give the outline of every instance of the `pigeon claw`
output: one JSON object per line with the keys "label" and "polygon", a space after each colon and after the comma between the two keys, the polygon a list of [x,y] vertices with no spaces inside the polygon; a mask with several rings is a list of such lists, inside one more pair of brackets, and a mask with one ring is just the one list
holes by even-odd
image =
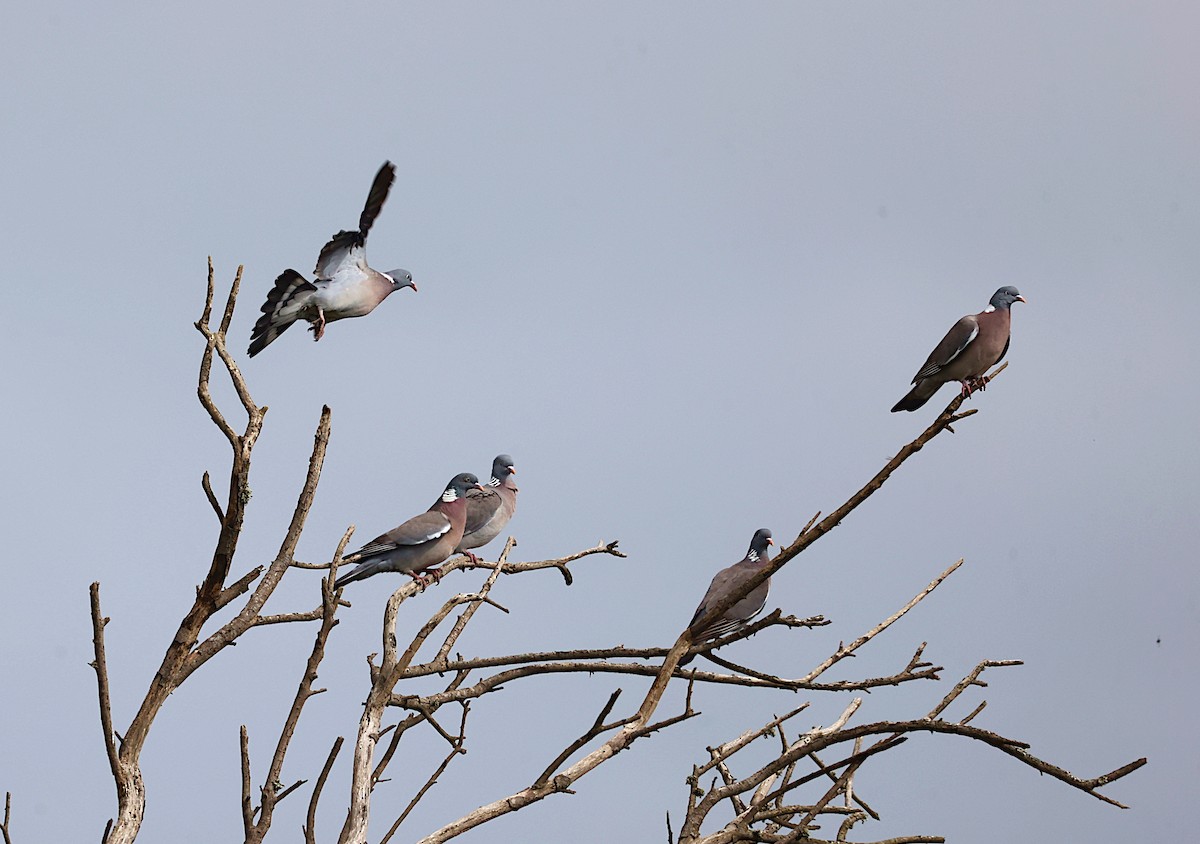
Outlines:
{"label": "pigeon claw", "polygon": [[314,341],[319,341],[323,336],[326,324],[326,320],[322,309],[317,308],[317,319],[310,325],[310,329],[313,333],[314,337]]}
{"label": "pigeon claw", "polygon": [[961,381],[961,394],[963,398],[969,398],[974,392],[986,390],[987,382],[986,377],[972,376]]}
{"label": "pigeon claw", "polygon": [[430,568],[420,572],[407,572],[412,579],[420,585],[422,592],[430,585],[431,579],[434,584],[440,584],[442,573],[441,569],[437,568]]}

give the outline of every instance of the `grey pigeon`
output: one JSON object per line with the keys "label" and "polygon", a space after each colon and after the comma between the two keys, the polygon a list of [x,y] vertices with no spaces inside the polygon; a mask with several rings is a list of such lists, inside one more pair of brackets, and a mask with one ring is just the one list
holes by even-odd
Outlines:
{"label": "grey pigeon", "polygon": [[404,572],[423,585],[428,582],[423,573],[427,572],[438,579],[441,570],[430,568],[446,561],[462,538],[467,509],[466,497],[470,490],[481,488],[474,473],[462,473],[452,478],[439,500],[430,510],[412,518],[390,531],[377,537],[357,551],[345,557],[343,562],[358,565],[354,570],[337,578],[334,585],[339,588],[349,583],[370,577],[380,572]]}
{"label": "grey pigeon", "polygon": [[321,251],[314,270],[315,280],[310,282],[294,269],[288,269],[279,275],[261,310],[262,314],[254,326],[248,353],[254,357],[299,319],[308,321],[315,340],[322,339],[326,323],[341,319],[365,316],[392,293],[405,287],[417,289],[409,272],[403,268],[380,273],[366,264],[365,245],[367,235],[387,196],[394,179],[395,166],[386,161],[376,175],[361,215],[358,230],[343,230],[334,235]]}
{"label": "grey pigeon", "polygon": [[478,558],[470,551],[487,544],[499,535],[515,513],[518,488],[512,478],[516,471],[512,457],[502,453],[493,460],[490,482],[482,489],[470,491],[467,495],[467,517],[463,537],[454,550],[458,553],[465,553],[476,563]]}
{"label": "grey pigeon", "polygon": [[[740,561],[720,571],[714,576],[689,625],[693,643],[698,643],[720,637],[741,628],[764,608],[769,591],[770,579],[766,580],[729,608],[720,617],[710,620],[701,627],[696,626],[711,608],[768,565],[767,548],[774,544],[770,530],[763,528],[755,531],[745,557]],[[690,661],[690,657],[686,657],[679,662],[683,665]]]}
{"label": "grey pigeon", "polygon": [[923,406],[943,384],[953,381],[962,382],[962,395],[968,396],[975,390],[985,387],[982,377],[990,368],[1002,360],[1009,348],[1011,316],[1010,310],[1012,303],[1026,301],[1014,286],[1006,286],[998,289],[983,312],[962,317],[950,330],[933,351],[913,378],[914,387],[890,411],[914,411]]}

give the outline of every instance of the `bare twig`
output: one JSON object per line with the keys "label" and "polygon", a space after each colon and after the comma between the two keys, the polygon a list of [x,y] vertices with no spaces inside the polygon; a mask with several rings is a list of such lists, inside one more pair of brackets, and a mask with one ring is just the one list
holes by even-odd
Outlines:
{"label": "bare twig", "polygon": [[450,651],[479,607],[490,600],[487,596],[498,578],[505,568],[510,551],[517,543],[511,535],[506,542],[498,561],[491,573],[479,590],[477,597],[458,618],[443,643],[433,661],[436,664],[444,664]]}
{"label": "bare twig", "polygon": [[315,824],[316,812],[320,797],[333,765],[344,741],[343,737],[339,736],[334,742],[315,784],[308,806],[304,831],[306,844],[316,844],[315,831]]}
{"label": "bare twig", "polygon": [[[931,719],[939,717],[967,688],[973,685],[984,687],[988,685],[977,678],[989,667],[1006,667],[1023,665],[1022,661],[1016,660],[988,661],[980,663],[951,689],[938,705],[931,710],[926,717]],[[978,708],[960,723],[965,723],[973,718],[982,708],[983,704]]]}
{"label": "bare twig", "polygon": [[[285,758],[306,702],[312,697],[325,690],[313,688],[329,635],[338,622],[335,617],[338,605],[333,585],[335,567],[321,583],[320,626],[315,636],[312,649],[277,743],[268,772],[261,790],[263,796],[257,822],[247,835],[247,844],[262,841],[271,825],[275,805],[298,787],[299,783],[277,793],[274,786],[280,779]],[[334,560],[339,562],[353,531],[352,527],[345,532],[335,551]]]}
{"label": "bare twig", "polygon": [[10,828],[11,812],[11,792],[6,792],[3,822],[0,826],[0,834],[2,834],[4,844],[12,844]]}
{"label": "bare twig", "polygon": [[936,577],[901,609],[847,646],[843,646],[802,679],[806,683],[814,680],[836,663],[850,656],[862,646],[881,633],[906,614],[963,564],[961,558]]}
{"label": "bare twig", "polygon": [[120,769],[120,762],[116,746],[111,711],[111,698],[105,651],[104,630],[110,619],[102,616],[100,603],[99,582],[93,582],[90,587],[90,601],[93,632],[94,660],[91,664],[97,675],[97,682],[100,716],[106,751],[113,774],[117,777]]}
{"label": "bare twig", "polygon": [[216,514],[219,523],[223,523],[225,516],[224,512],[211,486],[209,473],[205,471],[202,477],[202,487],[208,501]]}
{"label": "bare twig", "polygon": [[584,734],[569,745],[550,763],[534,783],[534,787],[540,787],[545,785],[557,769],[572,755],[600,734],[628,723],[631,719],[627,718],[610,725],[605,725],[604,720],[611,712],[621,693],[621,689],[616,689],[610,696],[591,726]]}
{"label": "bare twig", "polygon": [[399,827],[429,790],[433,787],[452,761],[458,756],[467,753],[463,746],[465,739],[465,726],[470,704],[465,702],[462,706],[459,734],[451,744],[451,749],[436,769],[413,797],[381,840],[379,844],[387,844]]}
{"label": "bare twig", "polygon": [[241,779],[241,813],[245,839],[249,840],[253,829],[255,812],[252,801],[251,765],[249,753],[248,729],[243,723],[239,730],[239,751]]}

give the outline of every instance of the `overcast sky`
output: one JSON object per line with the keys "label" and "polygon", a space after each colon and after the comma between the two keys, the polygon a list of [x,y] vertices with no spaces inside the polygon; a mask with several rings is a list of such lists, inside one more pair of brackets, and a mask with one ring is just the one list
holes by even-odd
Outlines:
{"label": "overcast sky", "polygon": [[[889,414],[927,353],[959,316],[982,309],[997,286],[1018,286],[1008,371],[970,405],[982,411],[915,457],[877,495],[777,576],[767,607],[834,620],[818,632],[771,631],[730,649],[731,658],[795,677],[899,607],[956,558],[966,566],[835,678],[891,674],[922,641],[945,681],[869,694],[856,721],[919,716],[981,659],[1025,659],[1025,667],[996,670],[961,706],[990,701],[976,724],[1031,743],[1034,752],[1085,777],[1147,755],[1150,765],[1106,790],[1132,809],[1114,809],[980,746],[924,735],[865,767],[855,788],[884,818],[856,830],[856,841],[925,833],[970,842],[1188,840],[1197,775],[1197,420],[1195,303],[1200,276],[1200,12],[1194,3],[320,3],[89,4],[48,1],[0,11],[0,227],[10,276],[3,350],[6,575],[0,623],[0,790],[12,791],[14,841],[96,841],[116,805],[96,714],[86,587],[101,581],[117,729],[127,725],[207,567],[216,529],[198,479],[227,473],[229,447],[195,400],[206,257],[212,256],[222,288],[246,265],[233,334],[240,354],[270,282],[286,266],[308,272],[329,234],[354,224],[377,167],[395,161],[397,182],[370,235],[372,264],[410,269],[421,291],[397,293],[368,318],[333,324],[318,345],[297,328],[243,367],[256,400],[271,407],[254,459],[251,506],[235,572],[273,558],[299,490],[321,405],[333,408],[333,441],[299,556],[326,560],[348,523],[362,542],[424,509],[456,471],[486,472],[495,453],[512,453],[519,471],[518,559],[544,559],[617,538],[630,558],[581,560],[571,589],[553,572],[504,580],[494,596],[513,613],[481,612],[459,647],[467,655],[674,641],[716,570],[739,559],[758,526],[790,540],[816,510],[832,511],[937,414],[951,387],[916,414]],[[237,725],[248,724],[258,781],[309,650],[310,630],[264,628],[208,665],[166,702],[143,756],[149,803],[142,841],[211,842],[239,836]],[[831,722],[850,697],[699,690],[701,717],[642,743],[560,795],[462,840],[659,841],[686,804],[685,778],[711,745],[812,698],[805,725]],[[646,681],[607,677],[530,679],[474,706],[468,747],[395,840],[414,840],[477,806],[528,785],[620,685],[632,705]],[[313,778],[334,736],[353,736],[391,580],[383,576],[351,586],[318,683],[331,689],[307,709],[283,779]],[[372,804],[375,842],[444,753],[436,741],[416,741]],[[483,576],[458,574],[404,608],[404,630]],[[279,612],[314,606],[317,576],[296,571],[267,608]],[[332,841],[349,784],[345,752],[325,794],[321,834]],[[297,836],[306,797],[291,797],[276,814],[278,840]]]}

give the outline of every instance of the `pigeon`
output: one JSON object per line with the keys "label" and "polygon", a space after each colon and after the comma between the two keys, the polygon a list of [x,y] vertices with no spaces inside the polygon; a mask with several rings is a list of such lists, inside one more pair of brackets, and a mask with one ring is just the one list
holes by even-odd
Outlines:
{"label": "pigeon", "polygon": [[1005,286],[997,290],[986,309],[979,314],[964,316],[954,325],[930,355],[913,379],[914,387],[890,411],[914,411],[923,406],[936,392],[943,383],[960,380],[964,397],[979,389],[984,389],[987,383],[981,378],[990,368],[1001,361],[1008,350],[1010,339],[1011,305],[1016,301],[1027,302],[1014,286]]}
{"label": "pigeon", "polygon": [[377,537],[357,551],[345,557],[343,563],[358,564],[354,570],[337,578],[334,585],[338,588],[381,572],[404,572],[424,586],[428,581],[423,572],[440,579],[440,569],[430,568],[446,561],[462,537],[467,511],[466,496],[470,490],[481,489],[477,477],[470,473],[462,473],[452,478],[439,500],[429,511],[416,516],[390,531]]}
{"label": "pigeon", "polygon": [[493,460],[490,482],[480,490],[471,490],[467,495],[467,517],[463,536],[455,549],[455,553],[466,553],[474,564],[478,559],[471,549],[479,548],[489,543],[501,532],[515,513],[518,489],[511,477],[516,471],[512,457],[502,453]]}
{"label": "pigeon", "polygon": [[380,273],[366,264],[365,245],[367,235],[387,196],[395,175],[395,166],[386,161],[376,175],[361,215],[358,230],[341,230],[321,249],[314,271],[315,280],[310,282],[294,269],[287,269],[278,276],[261,309],[262,313],[254,326],[248,351],[250,357],[254,357],[299,319],[308,321],[315,340],[321,340],[327,323],[340,319],[365,316],[392,293],[406,287],[417,289],[410,273],[402,268]]}
{"label": "pigeon", "polygon": [[[766,580],[730,607],[720,617],[706,621],[703,627],[697,626],[709,610],[769,564],[767,548],[774,544],[771,531],[765,528],[755,531],[746,555],[741,561],[718,572],[713,578],[707,591],[695,612],[688,627],[694,644],[720,637],[741,628],[764,608],[771,580]],[[683,666],[692,659],[689,655],[678,663]]]}

